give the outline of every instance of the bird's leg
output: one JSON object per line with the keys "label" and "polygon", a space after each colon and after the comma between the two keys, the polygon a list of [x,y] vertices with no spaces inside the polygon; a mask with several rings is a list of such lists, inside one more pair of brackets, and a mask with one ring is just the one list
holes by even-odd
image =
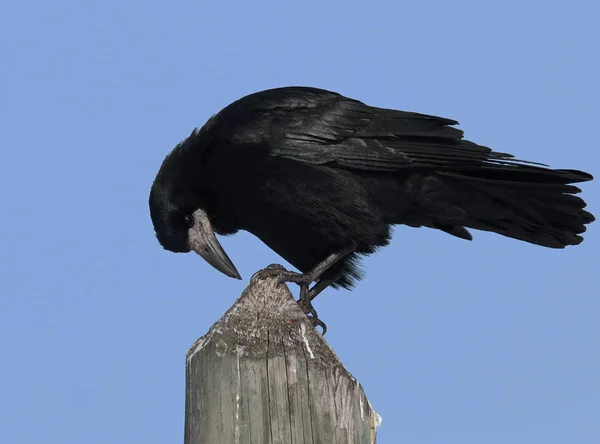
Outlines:
{"label": "bird's leg", "polygon": [[309,291],[309,301],[312,302],[321,292],[327,288],[341,277],[342,272],[340,269],[340,272],[335,274],[336,275],[331,276],[326,279],[320,278],[317,282]]}
{"label": "bird's leg", "polygon": [[325,335],[327,331],[327,327],[325,323],[319,319],[317,313],[312,304],[313,299],[341,276],[341,271],[333,276],[326,279],[321,278],[317,282],[310,290],[307,286],[301,286],[300,297],[298,303],[305,313],[312,321],[314,326],[321,326],[322,330],[322,335]]}
{"label": "bird's leg", "polygon": [[[355,250],[357,246],[355,243],[337,252],[330,255],[324,260],[307,273],[300,273],[285,271],[279,275],[280,282],[292,282],[297,283],[300,287],[300,296],[298,303],[306,315],[310,317],[314,326],[321,326],[325,335],[327,329],[325,324],[319,319],[316,311],[312,305],[312,300],[321,292],[337,279],[339,275],[334,278],[329,278],[324,280],[320,278],[329,268]],[[313,288],[309,288],[310,284],[317,281]]]}

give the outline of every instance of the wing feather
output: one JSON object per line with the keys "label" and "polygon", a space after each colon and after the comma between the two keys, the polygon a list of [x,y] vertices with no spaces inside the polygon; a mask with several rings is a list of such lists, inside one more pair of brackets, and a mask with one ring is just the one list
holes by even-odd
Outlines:
{"label": "wing feather", "polygon": [[[409,168],[419,168],[456,171],[475,168],[479,169],[508,170],[522,169],[538,172],[542,175],[549,170],[542,164],[515,159],[511,154],[494,151],[488,147],[463,139],[463,131],[453,126],[459,123],[450,119],[417,113],[373,107],[333,92],[313,88],[299,87],[289,87],[269,90],[247,96],[222,111],[230,114],[224,121],[232,123],[223,131],[232,143],[257,143],[268,149],[270,154],[312,164],[328,164],[348,169],[374,171],[397,171]],[[581,172],[575,172],[568,179],[574,181]],[[589,180],[586,176],[579,180]]]}

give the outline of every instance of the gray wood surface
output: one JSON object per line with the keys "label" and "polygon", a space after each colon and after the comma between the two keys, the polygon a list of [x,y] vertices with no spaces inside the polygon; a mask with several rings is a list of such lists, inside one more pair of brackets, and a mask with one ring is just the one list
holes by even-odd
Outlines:
{"label": "gray wood surface", "polygon": [[210,330],[206,335],[197,340],[187,353],[186,377],[185,444],[371,444],[376,442],[375,433],[382,419],[372,409],[360,385],[345,369],[334,352],[310,323],[298,306],[286,285],[278,283],[268,269],[254,275],[250,284],[236,302]]}

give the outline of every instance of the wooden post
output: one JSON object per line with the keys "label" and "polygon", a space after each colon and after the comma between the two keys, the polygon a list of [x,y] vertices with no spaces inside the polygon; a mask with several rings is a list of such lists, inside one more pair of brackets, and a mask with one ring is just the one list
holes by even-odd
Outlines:
{"label": "wooden post", "polygon": [[381,419],[372,409],[360,385],[345,369],[334,352],[314,328],[297,304],[286,285],[278,283],[274,273],[278,266],[271,266],[253,275],[250,284],[230,309],[212,326],[207,334],[196,341],[187,354],[186,377],[185,444],[374,444]]}

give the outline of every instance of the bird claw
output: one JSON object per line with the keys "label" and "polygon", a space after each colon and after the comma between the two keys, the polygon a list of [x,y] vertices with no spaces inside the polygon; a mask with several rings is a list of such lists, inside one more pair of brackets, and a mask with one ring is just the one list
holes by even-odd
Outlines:
{"label": "bird claw", "polygon": [[318,328],[316,327],[321,327],[322,331],[321,335],[323,336],[325,335],[327,331],[327,327],[325,323],[319,319],[314,317],[310,316],[307,315],[308,319],[310,320],[313,327]]}
{"label": "bird claw", "polygon": [[304,274],[286,271],[277,276],[280,283],[289,282],[297,283],[300,287],[300,297],[297,302],[300,307],[309,319],[315,328],[319,326],[322,328],[322,335],[325,335],[327,328],[326,324],[320,320],[316,311],[311,302],[311,293],[309,286],[314,280],[313,276],[309,274]]}
{"label": "bird claw", "polygon": [[[303,311],[311,321],[314,327],[320,326],[323,330],[322,335],[325,335],[327,329],[326,324],[319,319],[316,311],[312,305],[312,301],[321,291],[332,283],[339,277],[323,279],[322,276],[330,267],[353,251],[357,248],[357,244],[353,243],[336,253],[331,254],[311,270],[305,273],[300,273],[289,271],[280,266],[274,265],[268,267],[273,273],[277,273],[278,283],[292,282],[300,285],[300,299],[297,301]],[[310,286],[313,282],[317,282],[311,289]]]}
{"label": "bird claw", "polygon": [[325,323],[319,319],[318,315],[311,302],[304,300],[301,297],[297,302],[300,307],[306,315],[309,320],[310,320],[312,325],[316,328],[319,326],[322,328],[322,335],[324,336],[327,331],[327,327]]}
{"label": "bird claw", "polygon": [[278,279],[279,283],[283,283],[290,282],[296,283],[299,285],[310,285],[314,280],[311,275],[289,271],[284,269],[278,273]]}

